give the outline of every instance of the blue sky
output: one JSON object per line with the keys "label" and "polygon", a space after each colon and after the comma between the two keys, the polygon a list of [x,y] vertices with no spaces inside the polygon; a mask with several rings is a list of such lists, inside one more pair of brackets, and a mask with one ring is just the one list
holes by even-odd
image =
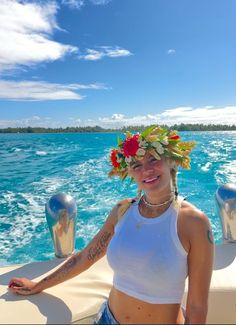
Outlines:
{"label": "blue sky", "polygon": [[213,123],[236,124],[236,0],[228,0],[78,0],[37,1],[0,0],[0,127],[31,126],[57,127],[95,125],[106,127],[119,127],[125,125],[164,123],[171,125],[175,123]]}

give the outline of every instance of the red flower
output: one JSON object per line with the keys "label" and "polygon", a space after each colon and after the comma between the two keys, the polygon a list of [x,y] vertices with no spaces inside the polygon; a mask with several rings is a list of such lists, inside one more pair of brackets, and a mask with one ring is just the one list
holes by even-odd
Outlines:
{"label": "red flower", "polygon": [[140,147],[139,148],[139,143],[138,141],[139,135],[135,135],[131,137],[126,139],[123,144],[123,152],[125,157],[134,156]]}
{"label": "red flower", "polygon": [[169,139],[174,140],[179,140],[180,138],[180,136],[176,134],[177,135],[173,135],[169,137]]}
{"label": "red flower", "polygon": [[117,160],[117,155],[118,151],[117,149],[113,149],[111,152],[110,158],[113,166],[114,167],[116,168],[120,166],[119,162]]}

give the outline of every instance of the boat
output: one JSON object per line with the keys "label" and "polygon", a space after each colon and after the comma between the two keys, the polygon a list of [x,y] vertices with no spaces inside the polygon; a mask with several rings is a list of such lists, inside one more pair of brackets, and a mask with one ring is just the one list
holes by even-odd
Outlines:
{"label": "boat", "polygon": [[[9,281],[12,277],[25,277],[38,280],[44,277],[60,266],[67,258],[56,258],[49,261],[7,266],[0,268],[0,324],[92,324],[95,316],[101,304],[108,296],[112,283],[113,274],[107,262],[106,257],[104,257],[89,269],[78,276],[61,284],[54,287],[50,288],[39,294],[31,296],[17,296],[9,292],[7,288]],[[222,223],[223,239],[221,244],[216,245],[215,251],[214,266],[209,295],[209,306],[207,320],[207,324],[236,324],[236,186],[227,184],[218,188],[215,196]],[[187,293],[187,287],[186,287],[182,303],[185,308]]]}

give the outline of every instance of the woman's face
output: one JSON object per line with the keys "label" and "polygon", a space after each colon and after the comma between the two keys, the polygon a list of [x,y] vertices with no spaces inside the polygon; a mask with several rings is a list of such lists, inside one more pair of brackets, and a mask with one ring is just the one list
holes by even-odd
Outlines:
{"label": "woman's face", "polygon": [[138,160],[135,162],[130,164],[128,171],[129,175],[135,180],[140,189],[144,190],[146,193],[150,191],[165,191],[170,192],[171,184],[170,164],[167,158],[163,157],[159,160],[152,156],[151,154],[147,153],[142,160]]}

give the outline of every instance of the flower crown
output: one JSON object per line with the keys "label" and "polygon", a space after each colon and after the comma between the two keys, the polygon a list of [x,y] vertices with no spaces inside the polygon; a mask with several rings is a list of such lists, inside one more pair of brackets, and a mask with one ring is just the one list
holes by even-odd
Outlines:
{"label": "flower crown", "polygon": [[118,147],[111,150],[110,158],[112,166],[109,176],[118,176],[125,180],[128,174],[128,167],[130,163],[142,159],[147,152],[154,156],[159,161],[163,155],[175,161],[177,165],[185,169],[190,169],[190,159],[189,155],[196,143],[194,141],[186,142],[181,141],[180,137],[177,131],[169,130],[157,126],[153,126],[146,129],[140,134],[132,134],[127,131],[126,134],[126,138],[122,141],[118,136]]}

